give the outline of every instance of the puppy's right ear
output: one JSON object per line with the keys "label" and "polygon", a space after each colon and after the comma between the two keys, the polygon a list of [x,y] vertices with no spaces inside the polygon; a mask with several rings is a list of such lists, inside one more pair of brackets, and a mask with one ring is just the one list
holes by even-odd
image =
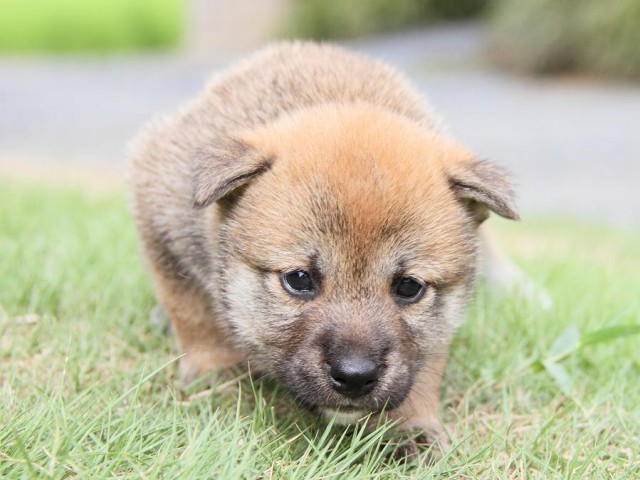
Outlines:
{"label": "puppy's right ear", "polygon": [[515,220],[519,219],[513,191],[507,173],[501,168],[483,160],[473,159],[459,163],[450,175],[449,181],[452,189],[458,198],[465,203],[479,225],[489,216],[489,210],[507,219]]}
{"label": "puppy's right ear", "polygon": [[194,208],[204,208],[228,195],[233,191],[270,168],[273,159],[260,153],[249,145],[241,141],[233,139],[228,139],[223,142],[207,146],[199,151],[195,162],[192,180]]}

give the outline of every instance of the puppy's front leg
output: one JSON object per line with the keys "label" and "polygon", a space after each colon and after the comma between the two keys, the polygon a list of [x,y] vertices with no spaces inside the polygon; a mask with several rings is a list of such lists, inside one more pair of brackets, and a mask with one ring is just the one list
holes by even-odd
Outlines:
{"label": "puppy's front leg", "polygon": [[411,457],[417,455],[420,446],[430,446],[436,443],[443,449],[449,448],[448,438],[439,418],[439,398],[441,382],[446,363],[447,354],[430,356],[420,372],[416,376],[413,386],[407,397],[399,407],[388,413],[388,418],[401,422],[399,429],[418,434],[410,443],[405,444],[400,447],[400,456]]}
{"label": "puppy's front leg", "polygon": [[185,355],[180,359],[179,370],[181,383],[186,386],[210,370],[227,368],[240,363],[244,360],[244,356],[233,348],[225,341],[224,333],[218,324],[204,292],[198,286],[186,279],[170,274],[160,267],[152,264],[151,272],[158,299],[168,315],[181,352]]}

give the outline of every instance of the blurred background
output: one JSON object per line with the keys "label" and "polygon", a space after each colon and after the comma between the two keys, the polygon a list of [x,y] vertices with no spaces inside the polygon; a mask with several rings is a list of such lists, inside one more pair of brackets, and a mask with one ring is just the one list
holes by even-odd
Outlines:
{"label": "blurred background", "polygon": [[636,227],[640,225],[640,0],[80,0],[0,0],[0,173],[20,177],[77,178],[97,186],[120,181],[128,142],[151,117],[171,112],[200,89],[209,75],[246,53],[276,38],[306,38],[334,41],[392,63],[407,74],[443,115],[453,136],[482,156],[508,167],[514,175],[523,212],[533,215],[573,216]]}

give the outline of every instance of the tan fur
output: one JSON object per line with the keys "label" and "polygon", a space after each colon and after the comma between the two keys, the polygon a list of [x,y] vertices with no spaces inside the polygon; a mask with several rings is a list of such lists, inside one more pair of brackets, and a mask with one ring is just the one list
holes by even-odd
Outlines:
{"label": "tan fur", "polygon": [[[325,413],[333,411],[371,412],[389,406],[392,417],[404,421],[405,428],[426,430],[431,440],[438,435],[438,391],[448,343],[461,318],[473,284],[477,253],[477,228],[491,210],[510,219],[517,217],[509,184],[501,169],[481,160],[440,133],[433,113],[401,76],[385,65],[334,47],[304,43],[271,46],[217,78],[178,115],[152,125],[134,146],[131,164],[134,215],[158,298],[170,317],[183,357],[180,367],[186,382],[209,370],[249,360],[253,367],[278,377],[299,402]],[[330,388],[325,370],[328,356],[343,351],[365,352],[381,362],[383,372],[373,392],[352,400]],[[311,300],[302,300],[284,291],[279,274],[294,270],[315,272],[318,287]],[[397,276],[418,278],[429,286],[423,299],[414,304],[401,304],[392,296],[391,285]]]}

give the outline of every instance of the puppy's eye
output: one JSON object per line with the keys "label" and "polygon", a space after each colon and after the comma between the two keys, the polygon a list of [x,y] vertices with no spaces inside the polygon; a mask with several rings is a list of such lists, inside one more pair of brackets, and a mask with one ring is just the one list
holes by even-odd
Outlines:
{"label": "puppy's eye", "polygon": [[426,291],[426,285],[419,281],[410,277],[404,277],[397,280],[394,284],[392,289],[393,293],[398,301],[406,304],[411,303],[415,303],[421,299]]}
{"label": "puppy's eye", "polygon": [[297,270],[292,272],[287,272],[280,274],[281,282],[285,290],[292,295],[297,297],[308,298],[312,297],[314,293],[314,283],[309,273],[302,270]]}

